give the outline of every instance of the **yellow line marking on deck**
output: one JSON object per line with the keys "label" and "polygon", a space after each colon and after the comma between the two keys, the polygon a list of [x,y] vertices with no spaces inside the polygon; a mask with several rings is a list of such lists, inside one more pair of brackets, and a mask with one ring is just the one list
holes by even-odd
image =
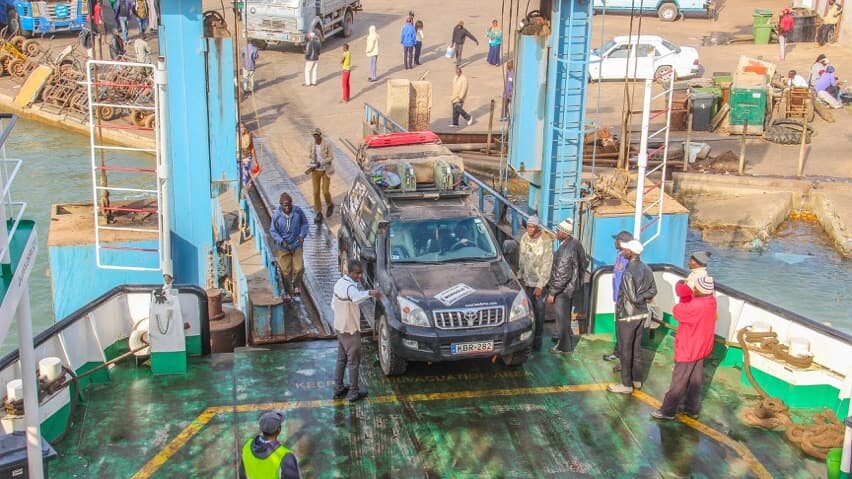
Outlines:
{"label": "yellow line marking on deck", "polygon": [[141,468],[131,479],[138,479],[149,478],[152,474],[164,464],[188,441],[195,435],[219,413],[213,410],[215,408],[207,408],[192,422],[187,426],[158,453]]}
{"label": "yellow line marking on deck", "polygon": [[[274,410],[308,409],[341,406],[348,404],[344,399],[338,400],[317,400],[258,403],[208,407],[138,471],[131,479],[148,479],[206,425],[218,414],[239,413]],[[606,391],[607,383],[583,384],[555,386],[477,390],[399,395],[387,395],[368,398],[370,403],[381,404],[404,402],[420,402],[491,397],[501,397],[600,391]],[[759,460],[753,455],[748,447],[697,421],[682,415],[678,415],[679,421],[730,448],[741,456],[760,479],[773,478]],[[655,408],[660,408],[660,401],[644,392],[636,390],[633,394],[635,398]]]}
{"label": "yellow line marking on deck", "polygon": [[[677,414],[676,417],[678,421],[698,431],[733,450],[745,460],[754,474],[760,479],[772,479],[773,476],[753,454],[748,447],[741,443],[732,439],[728,436],[688,416],[681,414]],[[661,407],[661,402],[655,398],[640,390],[635,390],[633,396],[657,410]]]}

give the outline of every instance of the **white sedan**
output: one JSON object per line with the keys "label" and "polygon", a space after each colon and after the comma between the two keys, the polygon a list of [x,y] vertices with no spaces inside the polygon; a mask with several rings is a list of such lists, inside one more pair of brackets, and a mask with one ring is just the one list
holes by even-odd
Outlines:
{"label": "white sedan", "polygon": [[658,36],[643,35],[634,37],[622,36],[616,37],[597,49],[593,50],[590,55],[589,76],[591,80],[620,79],[644,79],[667,80],[674,74],[676,79],[688,77],[698,73],[700,67],[697,49],[689,47],[679,47]]}

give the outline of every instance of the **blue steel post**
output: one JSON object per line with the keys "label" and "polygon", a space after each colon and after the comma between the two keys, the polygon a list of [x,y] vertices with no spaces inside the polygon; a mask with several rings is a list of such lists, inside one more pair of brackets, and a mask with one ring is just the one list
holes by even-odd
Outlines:
{"label": "blue steel post", "polygon": [[175,281],[179,283],[206,286],[208,254],[212,246],[211,224],[212,218],[211,195],[211,158],[208,146],[209,141],[207,80],[205,60],[206,43],[203,36],[202,5],[200,0],[165,0],[161,4],[160,46],[165,57],[168,74],[168,93],[166,101],[169,143],[167,152],[171,175],[170,201],[168,206],[172,212],[171,223]]}
{"label": "blue steel post", "polygon": [[588,67],[591,21],[591,2],[587,0],[560,0],[554,2],[551,23],[550,51],[548,61],[547,92],[541,191],[538,208],[539,214],[549,227],[567,218],[576,220],[582,173],[582,155],[585,119],[586,87],[588,76]]}
{"label": "blue steel post", "polygon": [[238,176],[236,133],[237,129],[236,100],[234,77],[234,45],[231,38],[207,38],[207,61],[208,83],[209,148],[211,163],[211,177],[222,189],[227,183],[235,187]]}

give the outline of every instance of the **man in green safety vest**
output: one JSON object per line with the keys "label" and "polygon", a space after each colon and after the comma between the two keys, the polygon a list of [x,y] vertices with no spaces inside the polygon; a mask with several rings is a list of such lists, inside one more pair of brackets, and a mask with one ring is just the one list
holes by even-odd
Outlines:
{"label": "man in green safety vest", "polygon": [[278,442],[283,417],[280,412],[269,411],[263,414],[259,420],[260,434],[247,441],[242,448],[240,475],[240,479],[300,479],[300,475],[297,460],[292,451]]}

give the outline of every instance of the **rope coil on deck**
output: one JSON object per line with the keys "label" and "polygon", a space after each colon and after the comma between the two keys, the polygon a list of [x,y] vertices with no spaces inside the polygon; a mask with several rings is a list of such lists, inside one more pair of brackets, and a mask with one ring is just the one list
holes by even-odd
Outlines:
{"label": "rope coil on deck", "polygon": [[813,361],[811,357],[803,358],[790,355],[786,347],[780,344],[775,332],[757,332],[749,331],[750,325],[737,332],[737,340],[743,351],[744,371],[749,382],[762,397],[753,406],[745,407],[741,412],[741,420],[749,426],[772,430],[784,430],[788,440],[799,446],[806,454],[824,461],[830,449],[842,446],[845,429],[832,410],[828,410],[812,415],[810,424],[798,424],[793,422],[789,408],[782,400],[770,396],[756,381],[751,371],[750,356],[751,350],[769,354],[796,367],[803,368],[811,367]]}

